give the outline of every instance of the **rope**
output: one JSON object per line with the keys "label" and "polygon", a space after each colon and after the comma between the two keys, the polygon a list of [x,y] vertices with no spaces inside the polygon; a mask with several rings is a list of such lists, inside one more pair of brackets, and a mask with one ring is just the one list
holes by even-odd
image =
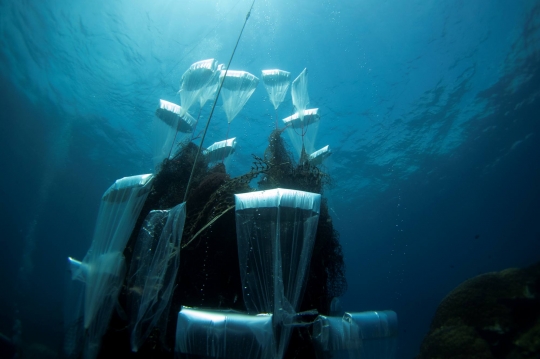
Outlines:
{"label": "rope", "polygon": [[225,73],[220,82],[219,87],[212,106],[200,144],[195,158],[188,183],[186,187],[184,198],[182,202],[186,202],[188,194],[197,162],[198,158],[200,154],[207,131],[221,91],[223,84],[225,80],[231,63],[238,45],[247,22],[250,16],[255,0],[253,0],[250,9],[247,14],[243,25],[232,53],[227,66],[225,70]]}

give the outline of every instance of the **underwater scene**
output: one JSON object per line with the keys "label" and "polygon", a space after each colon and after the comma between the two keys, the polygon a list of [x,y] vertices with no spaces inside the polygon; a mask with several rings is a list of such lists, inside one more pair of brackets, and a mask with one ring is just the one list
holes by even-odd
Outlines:
{"label": "underwater scene", "polygon": [[0,5],[0,226],[0,358],[287,358],[396,358],[494,358],[540,359],[540,1],[330,0],[94,0],[1,0]]}

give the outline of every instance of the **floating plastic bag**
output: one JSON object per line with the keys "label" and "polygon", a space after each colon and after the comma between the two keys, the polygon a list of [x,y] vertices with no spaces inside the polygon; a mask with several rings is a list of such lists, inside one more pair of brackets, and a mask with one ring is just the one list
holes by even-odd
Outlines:
{"label": "floating plastic bag", "polygon": [[203,89],[209,85],[215,80],[214,75],[218,67],[218,63],[214,58],[193,63],[183,75],[182,78],[180,90],[181,103],[183,108],[188,112],[195,102],[201,102],[200,94]]}
{"label": "floating plastic bag", "polygon": [[216,142],[203,151],[203,153],[206,157],[208,162],[222,161],[223,160],[234,153],[237,142],[236,143],[236,138],[232,138],[227,140]]}
{"label": "floating plastic bag", "polygon": [[[196,120],[179,105],[164,100],[160,100],[160,105],[156,112],[153,125],[153,160],[155,168],[166,158],[172,153],[172,148],[175,142],[182,141],[187,133],[191,133],[196,125]],[[182,135],[178,136],[179,131]]]}
{"label": "floating plastic bag", "polygon": [[289,72],[277,69],[270,70],[262,70],[262,79],[269,96],[271,102],[276,110],[283,101],[290,85],[290,74]]}
{"label": "floating plastic bag", "polygon": [[307,154],[315,150],[314,144],[317,137],[320,120],[319,108],[307,109],[303,111],[303,117],[301,117],[299,113],[296,113],[291,116],[287,117],[282,120],[287,129],[286,130],[288,136],[298,155],[300,155],[303,147]]}
{"label": "floating plastic bag", "polygon": [[304,69],[296,79],[292,83],[291,93],[292,97],[292,101],[296,111],[299,115],[300,119],[303,120],[304,118],[304,110],[306,110],[309,103],[309,97],[307,88],[308,82],[307,69]]}
{"label": "floating plastic bag", "polygon": [[312,165],[318,165],[322,164],[322,162],[332,154],[331,150],[330,150],[328,145],[314,152],[309,155],[308,160]]}
{"label": "floating plastic bag", "polygon": [[217,68],[211,81],[204,87],[200,90],[199,95],[199,103],[201,108],[204,107],[205,103],[209,100],[213,99],[215,97],[218,87],[219,87],[221,70],[225,69],[224,68],[224,64],[220,64]]}
{"label": "floating plastic bag", "polygon": [[[235,71],[229,70],[223,83],[221,94],[223,102],[223,106],[229,123],[230,124],[247,102],[255,90],[260,80],[256,76],[244,71]],[[221,70],[220,81],[225,75],[225,70]]]}

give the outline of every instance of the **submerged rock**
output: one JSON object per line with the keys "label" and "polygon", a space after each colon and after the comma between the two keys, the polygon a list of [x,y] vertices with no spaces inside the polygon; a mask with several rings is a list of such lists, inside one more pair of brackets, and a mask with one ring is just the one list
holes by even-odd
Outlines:
{"label": "submerged rock", "polygon": [[453,290],[440,304],[435,314],[428,334],[424,339],[417,359],[483,358],[500,358],[523,359],[540,358],[540,262],[530,267],[523,269],[507,269],[500,272],[483,274],[466,281]]}

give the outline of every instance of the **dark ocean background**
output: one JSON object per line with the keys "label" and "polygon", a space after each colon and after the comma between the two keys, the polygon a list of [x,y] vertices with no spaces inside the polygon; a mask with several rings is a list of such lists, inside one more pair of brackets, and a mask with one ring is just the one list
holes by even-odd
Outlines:
{"label": "dark ocean background", "polygon": [[[346,262],[349,288],[341,300],[346,311],[396,310],[400,328],[398,358],[414,358],[439,303],[458,284],[481,273],[531,265],[540,260],[540,1],[525,0],[427,1],[368,1],[256,0],[230,69],[249,71],[259,77],[262,69],[277,68],[289,71],[294,79],[305,67],[309,72],[310,107],[318,107],[322,116],[315,147],[329,145],[333,152],[326,166],[334,183],[326,192],[335,227],[339,230]],[[152,172],[151,123],[160,98],[177,103],[181,74],[195,61],[211,58],[227,63],[252,0],[116,1],[0,0],[0,242],[0,332],[11,337],[14,323],[21,322],[23,344],[52,354],[61,350],[62,314],[68,255],[82,259],[90,244],[101,195],[117,178]],[[262,83],[231,125],[230,134],[237,137],[238,147],[228,170],[233,176],[248,172],[252,153],[262,155],[274,122],[274,112]],[[220,100],[205,145],[225,138],[227,124]],[[293,110],[289,94],[279,110],[286,116]]]}

